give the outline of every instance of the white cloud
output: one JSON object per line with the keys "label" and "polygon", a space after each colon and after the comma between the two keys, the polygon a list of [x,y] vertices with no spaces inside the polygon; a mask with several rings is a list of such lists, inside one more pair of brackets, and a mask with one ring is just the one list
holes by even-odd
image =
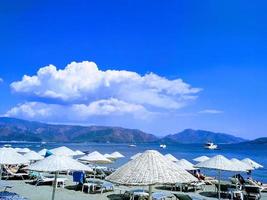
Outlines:
{"label": "white cloud", "polygon": [[16,117],[34,120],[39,120],[44,121],[48,120],[52,121],[75,122],[84,122],[89,120],[93,116],[121,116],[126,114],[130,114],[134,117],[138,117],[145,118],[153,113],[148,112],[143,106],[134,104],[130,104],[116,99],[110,98],[112,99],[95,101],[89,104],[73,104],[67,105],[53,104],[49,104],[38,102],[27,102],[14,107],[7,112],[5,116],[12,117]]}
{"label": "white cloud", "polygon": [[0,79],[0,83],[4,82],[4,81],[1,77]]}
{"label": "white cloud", "polygon": [[197,93],[201,90],[198,88],[192,88],[191,86],[180,79],[170,80],[152,73],[142,76],[134,72],[128,71],[109,70],[103,71],[99,70],[95,63],[86,61],[81,63],[73,62],[64,69],[61,70],[52,65],[47,66],[39,69],[36,75],[32,76],[24,75],[21,81],[14,82],[10,85],[13,91],[33,97],[45,98],[52,100],[59,100],[66,103],[86,103],[97,100],[114,98],[133,104],[147,105],[162,108],[170,108],[177,109],[186,105],[191,99],[195,99]]}
{"label": "white cloud", "polygon": [[11,83],[11,88],[15,93],[24,95],[27,100],[31,100],[23,104],[18,105],[10,109],[6,114],[8,116],[47,121],[60,121],[64,116],[64,121],[88,121],[95,116],[121,116],[125,115],[143,119],[149,116],[161,113],[167,113],[172,110],[176,110],[186,106],[197,98],[201,89],[192,87],[181,79],[177,79],[171,80],[153,73],[142,75],[135,72],[120,70],[109,70],[103,71],[99,69],[96,64],[92,62],[85,61],[80,63],[72,62],[63,69],[58,69],[52,65],[40,68],[34,76],[24,75],[22,80]]}
{"label": "white cloud", "polygon": [[219,114],[223,113],[223,111],[214,109],[206,109],[198,112],[201,114]]}

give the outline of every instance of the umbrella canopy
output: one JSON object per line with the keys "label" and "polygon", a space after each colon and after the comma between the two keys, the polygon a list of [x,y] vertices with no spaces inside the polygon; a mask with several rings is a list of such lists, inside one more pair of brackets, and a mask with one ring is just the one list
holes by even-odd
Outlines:
{"label": "umbrella canopy", "polygon": [[23,154],[27,153],[31,151],[29,148],[23,148],[18,150],[17,151],[17,152]]}
{"label": "umbrella canopy", "polygon": [[27,169],[34,171],[45,172],[51,172],[70,171],[75,171],[73,170],[80,171],[93,171],[91,168],[69,157],[65,156],[62,156],[52,155],[42,160],[28,166]]}
{"label": "umbrella canopy", "polygon": [[45,158],[34,151],[31,151],[23,155],[27,160],[32,161],[36,161],[44,159]]}
{"label": "umbrella canopy", "polygon": [[116,158],[121,158],[126,157],[119,152],[117,151],[110,154],[110,155]]}
{"label": "umbrella canopy", "polygon": [[101,164],[108,164],[113,162],[100,153],[96,151],[93,152],[87,155],[83,156],[80,158],[79,159],[79,160],[84,161],[86,161],[90,163]]}
{"label": "umbrella canopy", "polygon": [[129,158],[131,159],[132,160],[140,156],[142,153],[137,153]]}
{"label": "umbrella canopy", "polygon": [[186,171],[180,168],[174,163],[170,161],[157,151],[153,150],[148,150],[133,160],[130,161],[118,169],[113,173],[109,176],[106,179],[112,182],[124,185],[137,185],[141,186],[157,184],[173,184],[178,182],[185,183],[198,180],[196,178]]}
{"label": "umbrella canopy", "polygon": [[177,162],[179,160],[172,155],[173,154],[167,154],[164,156],[170,160],[170,161]]}
{"label": "umbrella canopy", "polygon": [[90,172],[94,171],[89,167],[67,156],[62,156],[52,155],[48,157],[31,165],[26,168],[33,171],[44,172],[55,172],[55,177],[53,187],[52,196],[52,200],[56,199],[55,198],[55,194],[57,178],[59,172],[62,171],[92,171]]}
{"label": "umbrella canopy", "polygon": [[76,150],[75,153],[77,156],[85,155],[85,153],[79,150]]}
{"label": "umbrella canopy", "polygon": [[239,168],[240,168],[240,171],[247,171],[255,169],[254,168],[248,164],[239,160],[235,158],[232,158],[231,161],[233,164],[234,165]]}
{"label": "umbrella canopy", "polygon": [[198,157],[193,159],[194,161],[199,162],[203,162],[211,158],[207,157],[208,156],[200,156]]}
{"label": "umbrella canopy", "polygon": [[65,146],[60,146],[62,147],[55,148],[50,150],[51,153],[55,155],[62,156],[74,156],[76,155],[74,151],[69,148]]}
{"label": "umbrella canopy", "polygon": [[250,165],[250,166],[254,168],[254,169],[263,168],[263,166],[258,163],[254,161],[249,158],[246,158],[241,161]]}
{"label": "umbrella canopy", "polygon": [[47,149],[43,148],[45,149],[40,150],[38,153],[39,155],[44,156],[46,155]]}
{"label": "umbrella canopy", "polygon": [[108,153],[104,154],[104,158],[105,156],[107,159],[114,160],[118,159],[110,154],[106,154]]}
{"label": "umbrella canopy", "polygon": [[177,162],[176,163],[177,165],[183,169],[188,170],[194,170],[198,169],[194,167],[194,165],[185,159],[182,159]]}
{"label": "umbrella canopy", "polygon": [[207,160],[197,164],[195,167],[202,168],[218,170],[227,171],[232,171],[239,172],[240,170],[236,167],[233,164],[230,160],[221,155],[217,155]]}
{"label": "umbrella canopy", "polygon": [[29,160],[28,160],[23,156],[15,151],[14,149],[10,148],[1,148],[0,151],[0,165],[4,165],[6,164],[8,165],[23,164],[29,163]]}

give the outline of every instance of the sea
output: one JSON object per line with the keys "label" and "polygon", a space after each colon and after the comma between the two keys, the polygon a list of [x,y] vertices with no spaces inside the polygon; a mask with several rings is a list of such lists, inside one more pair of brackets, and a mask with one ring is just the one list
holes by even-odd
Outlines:
{"label": "sea", "polygon": [[[203,145],[197,144],[183,144],[169,145],[164,149],[160,148],[160,144],[136,144],[136,147],[131,147],[127,144],[101,143],[49,143],[43,144],[39,143],[19,142],[14,142],[10,143],[4,142],[0,142],[0,146],[3,146],[5,144],[11,144],[13,148],[19,147],[22,148],[26,147],[34,151],[38,151],[44,148],[49,149],[55,148],[61,146],[66,146],[74,150],[80,150],[85,152],[89,152],[98,151],[103,154],[118,151],[126,157],[119,159],[107,167],[117,168],[121,166],[130,160],[130,157],[137,153],[142,152],[146,150],[156,150],[163,154],[170,153],[178,159],[184,158],[193,163],[196,163],[192,160],[199,156],[205,155],[211,157],[217,155],[223,155],[229,159],[233,158],[242,159],[246,158],[250,158],[254,160],[264,166],[264,168],[258,169],[253,171],[251,176],[255,179],[264,183],[267,183],[267,145],[261,144],[219,144],[219,150],[208,150],[203,148]],[[223,172],[222,175],[223,179],[227,180],[230,177],[234,175],[232,172]],[[203,170],[203,173],[212,176],[216,176],[218,172],[211,170]],[[246,178],[250,175],[243,173],[244,178]]]}

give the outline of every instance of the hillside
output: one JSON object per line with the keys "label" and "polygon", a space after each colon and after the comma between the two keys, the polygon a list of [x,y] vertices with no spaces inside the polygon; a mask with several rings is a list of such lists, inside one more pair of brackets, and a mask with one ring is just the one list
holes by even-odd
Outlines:
{"label": "hillside", "polygon": [[235,136],[223,133],[216,133],[208,131],[202,130],[198,130],[186,129],[183,131],[175,134],[169,135],[168,135],[160,140],[163,142],[168,143],[181,143],[185,144],[194,143],[200,143],[202,144],[206,142],[211,141],[217,143],[223,143],[227,144],[234,143],[238,143],[246,141],[246,140],[242,138],[236,137]]}
{"label": "hillside", "polygon": [[247,144],[262,144],[267,145],[267,137],[260,137],[262,138],[257,138],[257,139],[245,142]]}
{"label": "hillside", "polygon": [[12,140],[17,141],[30,141],[65,142],[103,142],[132,143],[153,142],[159,139],[151,134],[145,133],[139,130],[133,129],[129,129],[118,127],[93,126],[89,126],[61,125],[55,125],[28,121],[19,119],[2,117],[0,120],[0,140],[4,141],[8,141]]}

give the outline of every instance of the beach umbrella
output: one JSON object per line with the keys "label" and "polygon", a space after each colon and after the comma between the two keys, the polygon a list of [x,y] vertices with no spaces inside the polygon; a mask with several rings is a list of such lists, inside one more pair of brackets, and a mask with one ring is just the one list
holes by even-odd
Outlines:
{"label": "beach umbrella", "polygon": [[106,154],[108,153],[104,154],[104,158],[105,156],[107,159],[114,160],[118,159],[110,154]]}
{"label": "beach umbrella", "polygon": [[137,153],[129,158],[132,160],[136,158],[142,154],[143,153]]}
{"label": "beach umbrella", "polygon": [[62,171],[87,171],[92,172],[92,169],[89,167],[67,156],[62,156],[52,155],[42,160],[28,166],[27,169],[32,171],[43,172],[51,172],[55,173],[53,187],[52,196],[52,200],[56,199],[55,198],[55,194],[57,179],[58,173]]}
{"label": "beach umbrella", "polygon": [[12,148],[0,148],[0,163],[1,167],[0,172],[0,181],[2,177],[2,171],[3,165],[10,165],[25,164],[29,163],[29,159],[28,161],[25,157],[18,153]]}
{"label": "beach umbrella", "polygon": [[95,151],[87,155],[83,156],[80,158],[79,159],[79,160],[84,161],[91,163],[98,164],[109,164],[113,162],[107,158],[103,155],[97,151]]}
{"label": "beach umbrella", "polygon": [[34,151],[31,151],[23,155],[27,160],[32,161],[36,161],[44,159],[45,158]]}
{"label": "beach umbrella", "polygon": [[248,164],[239,160],[235,158],[232,158],[231,161],[235,167],[239,168],[240,169],[242,170],[240,171],[247,171],[254,170],[254,168]]}
{"label": "beach umbrella", "polygon": [[117,151],[110,154],[110,155],[118,159],[119,158],[121,158],[126,157],[119,152]]}
{"label": "beach umbrella", "polygon": [[209,159],[209,157],[205,156],[200,156],[193,159],[193,160],[197,162],[201,162],[205,161]]}
{"label": "beach umbrella", "polygon": [[163,156],[165,156],[165,157],[169,159],[169,160],[173,162],[177,162],[179,160],[176,158],[171,154],[167,154]]}
{"label": "beach umbrella", "polygon": [[76,156],[80,156],[85,155],[85,153],[79,150],[76,150],[75,152]]}
{"label": "beach umbrella", "polygon": [[249,158],[246,158],[242,160],[241,161],[248,164],[255,169],[262,168],[264,167],[258,163],[254,161]]}
{"label": "beach umbrella", "polygon": [[47,149],[43,148],[45,149],[43,149],[39,151],[38,152],[39,155],[44,156],[46,155]]}
{"label": "beach umbrella", "polygon": [[229,171],[236,172],[247,171],[243,169],[243,170],[234,165],[233,164],[230,160],[221,155],[217,155],[205,161],[199,163],[194,167],[200,168],[216,170],[218,171],[219,180],[218,185],[219,183],[219,189],[218,191],[219,199],[221,198],[220,194],[221,176],[221,171]]}
{"label": "beach umbrella", "polygon": [[182,183],[186,183],[198,180],[195,177],[183,169],[179,168],[176,164],[172,162],[157,151],[153,150],[148,150],[136,158],[128,162],[119,168],[105,179],[109,181],[118,184],[130,186],[149,186],[149,200],[153,199],[152,198],[152,185],[161,184],[169,184]]}
{"label": "beach umbrella", "polygon": [[62,147],[59,147],[49,150],[53,155],[64,156],[71,156],[71,157],[76,155],[74,151],[69,148],[65,146],[60,146]]}
{"label": "beach umbrella", "polygon": [[29,148],[22,148],[17,151],[17,152],[21,154],[23,154],[27,153],[31,151]]}
{"label": "beach umbrella", "polygon": [[190,171],[192,170],[196,170],[197,168],[194,167],[194,165],[185,159],[182,159],[177,162],[176,163],[177,165],[183,169]]}

